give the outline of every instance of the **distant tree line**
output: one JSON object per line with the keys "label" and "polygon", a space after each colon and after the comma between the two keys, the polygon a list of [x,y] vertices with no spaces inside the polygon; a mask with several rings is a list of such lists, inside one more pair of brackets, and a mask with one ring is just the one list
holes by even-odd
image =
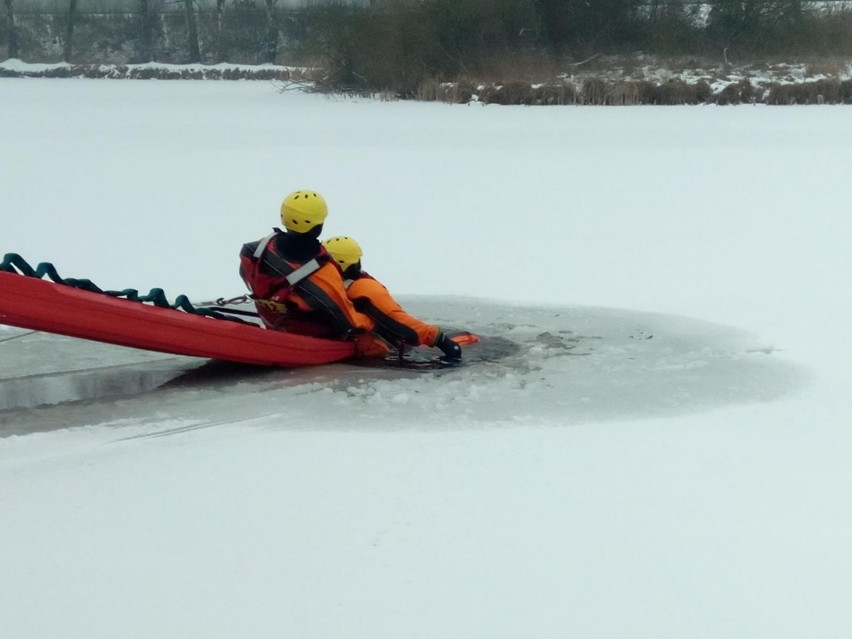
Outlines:
{"label": "distant tree line", "polygon": [[19,58],[32,62],[115,63],[171,62],[176,63],[212,63],[228,61],[252,64],[277,61],[282,45],[282,40],[294,9],[279,6],[278,0],[205,0],[203,9],[196,0],[99,0],[87,3],[83,12],[79,0],[63,0],[63,10],[50,12],[34,10],[27,5],[33,0],[3,0],[5,10],[0,17],[0,57]]}
{"label": "distant tree line", "polygon": [[80,13],[77,0],[65,0],[67,10],[59,14],[23,13],[28,0],[3,0],[5,11],[0,19],[0,51],[30,61],[64,61],[84,63],[171,62],[316,63],[327,71],[327,82],[336,87],[387,89],[410,95],[424,79],[452,79],[499,72],[548,59],[581,61],[597,55],[641,51],[654,54],[729,57],[772,55],[852,55],[852,3],[796,0],[711,0],[701,3],[690,0],[381,0],[309,2],[299,9],[278,0],[205,0],[203,10],[196,0],[133,0],[134,12],[109,13],[110,0],[100,0],[104,13]]}
{"label": "distant tree line", "polygon": [[511,80],[513,75],[530,77],[531,67],[540,68],[549,60],[581,62],[600,55],[637,52],[668,55],[709,56],[726,60],[759,56],[852,55],[852,3],[817,3],[800,0],[712,0],[702,3],[683,0],[373,0],[368,8],[330,2],[310,8],[299,19],[309,37],[303,40],[303,52],[312,52],[328,72],[328,83],[335,88],[392,89],[402,95],[413,95],[424,81],[484,78]]}

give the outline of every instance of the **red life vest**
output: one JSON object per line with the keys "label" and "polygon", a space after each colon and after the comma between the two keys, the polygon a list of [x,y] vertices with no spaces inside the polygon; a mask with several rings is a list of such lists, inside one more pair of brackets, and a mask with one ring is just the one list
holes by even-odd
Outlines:
{"label": "red life vest", "polygon": [[374,322],[357,311],[347,297],[340,271],[324,247],[319,245],[316,256],[306,261],[294,261],[281,254],[276,238],[282,233],[277,230],[260,241],[244,244],[240,254],[240,274],[252,294],[259,314],[268,327],[306,335],[343,338],[358,330],[372,330]]}

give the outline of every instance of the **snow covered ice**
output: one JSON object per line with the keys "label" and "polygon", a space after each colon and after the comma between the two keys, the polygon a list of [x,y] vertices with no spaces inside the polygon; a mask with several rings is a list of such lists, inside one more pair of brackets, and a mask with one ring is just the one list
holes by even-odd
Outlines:
{"label": "snow covered ice", "polygon": [[237,273],[238,247],[269,232],[282,196],[297,188],[316,188],[331,204],[324,235],[352,234],[365,248],[365,265],[420,316],[514,343],[518,349],[459,369],[401,374],[346,365],[234,374],[198,361],[0,329],[0,613],[4,636],[17,637],[840,637],[852,633],[850,532],[850,346],[848,171],[852,157],[852,122],[844,107],[509,108],[337,99],[278,91],[264,82],[160,82],[0,79],[2,251],[53,263],[65,277],[88,277],[104,288],[153,288],[209,299],[243,292]]}

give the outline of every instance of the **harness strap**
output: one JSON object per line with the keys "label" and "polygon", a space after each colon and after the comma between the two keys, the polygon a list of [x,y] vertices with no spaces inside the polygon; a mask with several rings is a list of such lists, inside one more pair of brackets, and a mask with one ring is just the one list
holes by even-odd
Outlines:
{"label": "harness strap", "polygon": [[253,259],[258,261],[266,249],[269,243],[277,234],[274,230],[273,232],[261,240],[258,244],[253,254]]}
{"label": "harness strap", "polygon": [[310,275],[332,260],[331,256],[325,252],[296,269],[280,256],[273,251],[269,251],[263,257],[263,261],[267,269],[283,278],[282,286],[268,292],[266,297],[271,298],[283,288],[288,287],[296,290],[312,310],[325,312],[331,318],[332,322],[342,337],[354,329],[349,319],[340,307],[329,296],[324,290],[310,279]]}
{"label": "harness strap", "polygon": [[[292,267],[278,256],[269,255],[265,257],[265,261],[271,266],[273,266],[278,273],[284,276],[290,287],[294,287],[300,282],[321,268],[326,259],[322,262],[317,258],[312,259],[299,267],[285,274],[285,270]],[[276,230],[259,241],[253,253],[252,258],[258,266],[263,262],[262,258],[270,242],[279,234]]]}
{"label": "harness strap", "polygon": [[299,282],[308,277],[322,266],[316,258],[314,258],[293,271],[289,274],[285,278],[291,287],[295,287]]}
{"label": "harness strap", "polygon": [[[270,298],[285,288],[294,289],[302,283],[331,259],[326,252],[295,268],[274,251],[266,251],[270,244],[280,232],[274,231],[258,242],[252,254],[251,262],[256,273],[260,271],[262,265],[284,280],[281,283],[267,292],[265,298]],[[268,299],[264,300],[252,294],[251,298],[260,301],[272,301]]]}

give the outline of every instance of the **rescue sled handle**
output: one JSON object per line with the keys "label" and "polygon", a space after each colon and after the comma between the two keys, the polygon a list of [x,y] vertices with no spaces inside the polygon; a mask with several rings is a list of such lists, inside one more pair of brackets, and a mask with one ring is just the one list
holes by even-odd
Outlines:
{"label": "rescue sled handle", "polygon": [[46,262],[41,262],[34,268],[17,253],[6,253],[0,265],[0,271],[37,279],[47,278],[54,283],[89,292],[101,294],[116,298],[122,298],[132,301],[152,304],[157,307],[166,308],[183,311],[187,313],[240,322],[244,321],[221,313],[221,309],[207,308],[199,308],[192,304],[187,296],[182,294],[176,297],[174,303],[170,302],[162,288],[153,288],[149,290],[148,294],[140,295],[138,290],[130,288],[119,291],[102,290],[89,279],[65,278],[61,277],[52,263]]}

